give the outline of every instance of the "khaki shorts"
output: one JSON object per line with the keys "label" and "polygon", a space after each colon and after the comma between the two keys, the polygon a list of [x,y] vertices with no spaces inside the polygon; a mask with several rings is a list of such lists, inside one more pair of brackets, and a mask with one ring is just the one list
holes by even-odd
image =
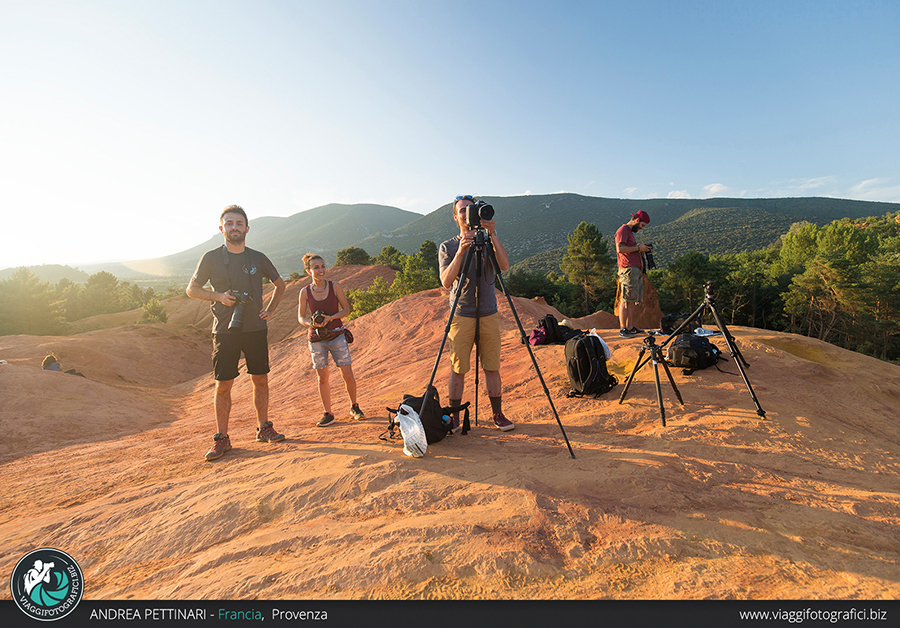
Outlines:
{"label": "khaki shorts", "polygon": [[643,272],[641,268],[635,267],[619,268],[618,275],[620,286],[621,302],[641,303],[643,300]]}
{"label": "khaki shorts", "polygon": [[[470,358],[475,338],[475,318],[458,316],[454,316],[448,335],[450,346],[452,372],[459,374],[467,373],[470,369]],[[478,351],[482,366],[485,371],[500,371],[500,315],[497,313],[489,316],[480,318],[479,343]]]}

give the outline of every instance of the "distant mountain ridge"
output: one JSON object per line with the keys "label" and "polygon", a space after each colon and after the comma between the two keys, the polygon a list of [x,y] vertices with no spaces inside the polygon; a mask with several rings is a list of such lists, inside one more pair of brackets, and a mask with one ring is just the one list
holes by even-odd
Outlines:
{"label": "distant mountain ridge", "polygon": [[[615,231],[635,213],[644,209],[651,217],[650,226],[640,234],[641,241],[654,243],[654,259],[662,266],[692,249],[707,253],[728,253],[765,247],[782,235],[795,222],[808,221],[821,226],[839,218],[855,219],[900,212],[900,204],[816,197],[760,199],[729,198],[693,199],[614,199],[563,193],[507,197],[482,196],[496,208],[497,233],[510,255],[511,263],[527,262],[522,267],[541,269],[562,255],[558,250],[568,245],[568,236],[582,220],[594,224],[611,244]],[[374,257],[385,246],[393,246],[406,254],[416,253],[425,239],[438,244],[458,233],[448,202],[425,216],[390,206],[370,204],[329,204],[285,217],[251,217],[248,245],[269,255],[283,276],[302,271],[302,255],[309,251],[321,254],[329,265],[334,263],[337,251],[352,246],[361,247]],[[223,243],[219,234],[185,251],[161,258],[82,267],[89,274],[105,269],[121,279],[138,280],[166,276],[179,281],[190,276],[202,253]],[[536,255],[539,261],[526,261]]]}

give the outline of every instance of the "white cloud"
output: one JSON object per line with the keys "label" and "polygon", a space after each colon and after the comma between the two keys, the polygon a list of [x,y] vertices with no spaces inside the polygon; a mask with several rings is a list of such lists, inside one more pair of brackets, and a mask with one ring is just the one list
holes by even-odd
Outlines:
{"label": "white cloud", "polygon": [[900,185],[892,185],[892,181],[878,178],[874,178],[865,180],[851,187],[847,195],[848,197],[860,200],[864,200],[886,202],[900,202]]}
{"label": "white cloud", "polygon": [[631,195],[635,192],[636,192],[638,188],[636,187],[629,187],[624,190],[625,195]]}
{"label": "white cloud", "polygon": [[685,189],[680,191],[672,191],[668,193],[667,198],[672,199],[690,199],[691,197],[689,193]]}
{"label": "white cloud", "polygon": [[705,197],[707,198],[724,195],[726,193],[730,191],[730,188],[722,184],[718,183],[715,183],[702,187],[705,192]]}
{"label": "white cloud", "polygon": [[832,176],[824,176],[822,177],[816,177],[773,182],[769,187],[760,189],[754,192],[757,196],[770,198],[783,197],[812,196],[840,196],[835,188],[830,191],[820,189],[826,186],[833,186],[837,183],[837,179]]}

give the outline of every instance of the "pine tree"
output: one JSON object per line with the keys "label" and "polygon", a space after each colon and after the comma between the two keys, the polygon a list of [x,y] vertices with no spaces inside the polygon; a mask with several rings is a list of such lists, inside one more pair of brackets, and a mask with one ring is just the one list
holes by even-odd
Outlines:
{"label": "pine tree", "polygon": [[592,312],[590,305],[591,297],[595,297],[601,289],[607,287],[612,280],[612,270],[614,262],[609,252],[608,244],[602,239],[602,235],[595,225],[583,221],[578,225],[573,233],[568,236],[568,249],[562,260],[561,268],[566,275],[568,281],[580,287],[583,293],[583,306],[585,315]]}

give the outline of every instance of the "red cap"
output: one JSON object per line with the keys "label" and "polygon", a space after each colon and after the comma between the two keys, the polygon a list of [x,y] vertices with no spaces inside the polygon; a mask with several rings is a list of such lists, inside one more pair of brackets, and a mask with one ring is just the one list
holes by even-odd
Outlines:
{"label": "red cap", "polygon": [[641,222],[650,223],[650,218],[648,214],[643,210],[639,210],[636,214],[631,214],[633,218],[637,218]]}

